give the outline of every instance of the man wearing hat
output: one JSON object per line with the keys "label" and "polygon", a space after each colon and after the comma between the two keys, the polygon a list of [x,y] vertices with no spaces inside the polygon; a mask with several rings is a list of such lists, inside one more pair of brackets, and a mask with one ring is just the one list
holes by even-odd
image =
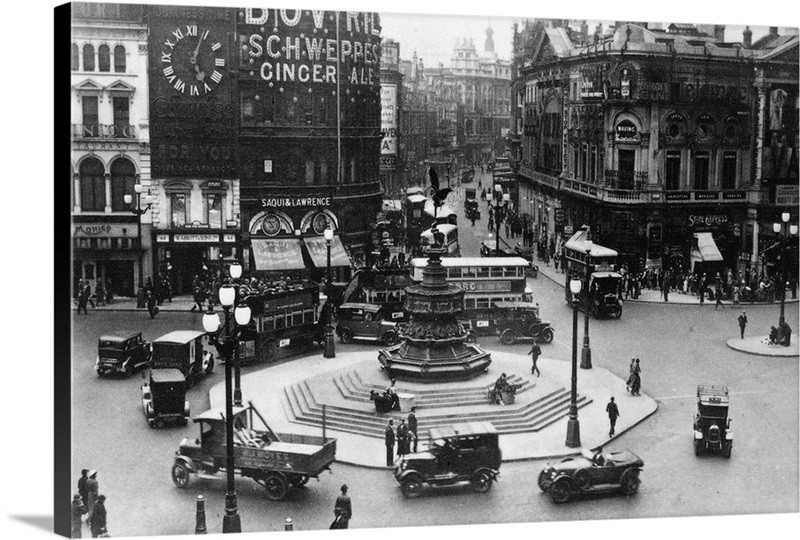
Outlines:
{"label": "man wearing hat", "polygon": [[89,469],[82,469],[81,473],[81,477],[78,482],[78,493],[85,508],[88,504],[88,492],[86,482],[87,484]]}
{"label": "man wearing hat", "polygon": [[81,517],[88,512],[82,501],[81,495],[76,493],[73,497],[71,508],[71,538],[82,538],[82,524]]}
{"label": "man wearing hat", "polygon": [[390,419],[387,426],[385,430],[386,461],[387,468],[393,466],[393,454],[395,442],[395,434],[393,426],[393,420]]}
{"label": "man wearing hat", "polygon": [[87,522],[91,523],[92,519],[93,519],[95,502],[98,496],[99,490],[99,485],[96,478],[97,474],[97,470],[90,470],[88,474],[88,478],[86,482],[87,494],[87,503],[88,517]]}
{"label": "man wearing hat", "polygon": [[95,502],[93,512],[91,524],[92,537],[96,538],[101,536],[107,534],[106,521],[106,510],[104,504],[106,498],[105,495],[98,495]]}
{"label": "man wearing hat", "polygon": [[351,499],[347,494],[348,490],[348,486],[344,483],[341,487],[341,493],[336,499],[334,511],[336,518],[330,528],[341,529],[349,529],[349,520],[352,515]]}

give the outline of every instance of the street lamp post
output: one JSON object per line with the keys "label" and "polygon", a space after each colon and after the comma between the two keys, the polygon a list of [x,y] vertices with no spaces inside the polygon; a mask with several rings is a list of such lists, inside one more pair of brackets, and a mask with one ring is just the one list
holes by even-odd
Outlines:
{"label": "street lamp post", "polygon": [[[240,353],[238,344],[238,340],[233,354],[234,366],[234,385],[233,396],[234,406],[239,407],[243,407],[240,374]],[[238,285],[238,281],[242,274],[242,266],[237,262],[233,262],[229,268],[229,273],[235,285]],[[236,293],[235,297],[238,298],[238,287],[235,288]],[[243,299],[239,298],[239,299],[242,303]],[[249,323],[249,316],[248,320],[245,324]],[[220,268],[223,267],[220,263]],[[220,269],[220,274],[223,271]]]}
{"label": "street lamp post", "polygon": [[325,289],[326,301],[326,311],[325,330],[323,358],[335,358],[335,352],[334,336],[332,323],[331,276],[331,245],[335,231],[329,227],[324,232],[324,237],[326,242],[327,254],[326,291]]}
{"label": "street lamp post", "polygon": [[233,450],[233,407],[232,384],[232,353],[238,346],[238,336],[239,328],[246,326],[250,321],[251,311],[247,305],[239,305],[235,310],[234,314],[237,328],[232,329],[230,322],[230,312],[235,300],[235,288],[229,284],[220,287],[219,298],[224,311],[224,326],[220,332],[220,317],[210,309],[203,317],[203,326],[220,354],[225,360],[226,450],[227,489],[225,497],[225,515],[223,519],[223,533],[241,533],[241,524],[234,481],[235,464]]}
{"label": "street lamp post", "polygon": [[583,369],[592,369],[592,358],[590,346],[589,329],[589,313],[593,300],[590,296],[589,282],[591,271],[590,261],[593,244],[591,241],[586,241],[586,266],[585,285],[584,283],[585,290],[586,306],[584,322],[584,330],[583,347],[581,353],[581,362],[580,367]]}
{"label": "street lamp post", "polygon": [[577,403],[577,346],[578,324],[578,300],[577,296],[580,292],[582,284],[580,280],[574,279],[570,281],[570,290],[573,296],[573,328],[572,351],[571,401],[567,426],[566,446],[573,448],[579,447],[581,445]]}
{"label": "street lamp post", "polygon": [[501,198],[502,188],[500,184],[495,184],[495,190],[497,193],[494,201],[495,213],[494,211],[496,235],[496,244],[495,257],[500,253],[500,229],[501,223],[505,218],[505,212],[510,200],[510,193],[504,193]]}
{"label": "street lamp post", "polygon": [[[144,296],[143,291],[144,287],[143,270],[143,255],[141,225],[141,217],[151,208],[152,204],[149,199],[149,192],[147,195],[147,205],[143,210],[141,207],[141,201],[143,186],[137,182],[134,186],[136,201],[136,207],[130,210],[137,218],[137,231],[138,247],[139,251],[138,256],[138,280],[137,303],[137,307],[141,308],[144,307]],[[133,203],[133,196],[129,194],[125,194],[123,198],[125,203],[129,205]]]}
{"label": "street lamp post", "polygon": [[781,216],[783,224],[774,222],[773,227],[774,233],[779,234],[783,229],[783,237],[781,241],[781,300],[780,309],[779,326],[785,322],[785,311],[786,283],[786,269],[785,265],[786,253],[786,243],[789,233],[794,236],[798,234],[798,225],[793,225],[789,226],[788,223],[791,216],[789,212],[784,212]]}

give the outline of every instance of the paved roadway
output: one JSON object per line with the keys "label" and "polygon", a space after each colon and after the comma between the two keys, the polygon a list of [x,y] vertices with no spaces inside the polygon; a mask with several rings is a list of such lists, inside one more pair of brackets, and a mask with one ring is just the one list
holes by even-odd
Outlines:
{"label": "paved roadway", "polygon": [[[782,512],[798,512],[798,359],[768,358],[736,353],[725,346],[725,340],[737,333],[736,310],[715,311],[710,307],[627,303],[621,320],[590,321],[593,362],[625,378],[631,356],[642,358],[643,391],[658,400],[659,412],[606,447],[610,450],[629,448],[645,460],[640,493],[632,498],[616,496],[593,497],[557,507],[534,486],[542,461],[503,464],[500,481],[490,493],[481,496],[463,488],[442,489],[415,500],[404,500],[388,470],[374,470],[335,464],[332,475],[326,474],[281,504],[267,501],[260,486],[247,479],[236,480],[243,531],[282,531],[285,517],[295,520],[295,530],[324,529],[333,518],[332,506],[342,482],[348,483],[354,506],[353,528],[388,526],[441,525]],[[82,467],[99,469],[100,491],[108,496],[109,528],[115,536],[192,534],[194,529],[196,495],[205,495],[208,532],[221,532],[225,481],[196,481],[187,491],[175,488],[169,475],[172,458],[182,436],[194,436],[196,427],[150,430],[141,411],[138,375],[128,379],[98,379],[92,369],[98,335],[118,328],[141,328],[148,340],[174,329],[202,328],[200,314],[163,312],[153,321],[145,313],[91,312],[88,316],[75,317],[73,394],[74,484]],[[731,413],[736,436],[731,459],[694,456],[691,440],[691,417],[694,411],[694,394],[697,383],[728,384],[731,389]],[[544,315],[556,328],[556,341],[544,347],[543,356],[568,359],[571,351],[571,312],[564,303],[562,288],[545,277],[529,281]],[[486,238],[486,211],[482,204],[483,223],[460,223],[462,254],[475,256],[481,240]],[[207,388],[223,380],[223,368],[219,365],[214,374],[188,392],[193,414],[208,407]],[[777,306],[748,306],[749,329],[767,328],[777,316]],[[337,344],[337,355],[369,346]],[[787,310],[788,324],[798,329],[798,315],[795,309]],[[527,345],[516,345],[507,349],[524,355]],[[504,347],[493,340],[485,340],[488,350]],[[453,209],[462,214],[460,201],[453,199]],[[546,377],[547,362],[539,363]]]}

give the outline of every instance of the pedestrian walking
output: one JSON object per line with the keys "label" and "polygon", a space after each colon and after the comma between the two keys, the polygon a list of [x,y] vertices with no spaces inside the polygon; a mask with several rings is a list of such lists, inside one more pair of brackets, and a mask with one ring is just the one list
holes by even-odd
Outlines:
{"label": "pedestrian walking", "polygon": [[93,309],[97,309],[93,299],[91,285],[88,280],[87,280],[84,285],[86,298],[88,303],[92,305]]}
{"label": "pedestrian walking", "polygon": [[155,296],[152,290],[147,290],[145,298],[145,304],[149,313],[151,318],[155,317],[159,310]]}
{"label": "pedestrian walking", "polygon": [[720,306],[724,310],[725,308],[722,301],[722,292],[720,289],[716,289],[715,294],[716,302],[715,306],[715,310],[717,310]]}
{"label": "pedestrian walking", "polygon": [[344,483],[341,487],[341,494],[336,498],[334,510],[335,518],[329,529],[349,529],[349,521],[352,516],[352,506],[350,497],[347,495],[348,491],[348,486]]}
{"label": "pedestrian walking", "polygon": [[669,284],[665,276],[662,287],[663,287],[663,297],[665,302],[669,302]]}
{"label": "pedestrian walking", "polygon": [[88,512],[82,501],[82,498],[80,494],[74,494],[71,507],[71,538],[82,538],[82,518]]}
{"label": "pedestrian walking", "polygon": [[81,310],[83,310],[84,314],[88,314],[87,306],[88,302],[87,290],[85,286],[81,285],[80,284],[78,294],[78,314],[81,314]]}
{"label": "pedestrian walking", "polygon": [[82,469],[81,473],[81,477],[78,482],[77,486],[80,497],[84,507],[88,507],[88,491],[87,484],[89,469]]}
{"label": "pedestrian walking", "polygon": [[107,535],[107,516],[106,509],[104,504],[106,499],[105,495],[99,495],[96,500],[92,514],[91,525],[92,538],[96,538]]}
{"label": "pedestrian walking", "polygon": [[97,474],[97,470],[90,470],[88,474],[88,478],[86,482],[87,494],[87,502],[86,506],[88,513],[87,522],[91,523],[93,519],[95,504],[98,497],[99,489],[99,484],[96,478]]}
{"label": "pedestrian walking", "polygon": [[409,440],[408,427],[405,422],[405,419],[400,419],[400,422],[397,428],[397,452],[398,458],[409,453]]}
{"label": "pedestrian walking", "polygon": [[636,362],[636,358],[632,358],[631,361],[629,368],[629,377],[627,381],[626,382],[626,388],[629,393],[631,389],[631,385],[633,381]]}
{"label": "pedestrian walking", "polygon": [[615,433],[615,426],[617,419],[619,416],[619,412],[617,404],[616,404],[613,395],[607,405],[606,410],[608,414],[610,423],[610,427],[609,436],[612,437]]}
{"label": "pedestrian walking", "polygon": [[541,353],[541,349],[538,343],[534,343],[531,350],[528,354],[531,354],[532,360],[532,374],[536,374],[538,378],[540,375],[540,371],[537,366],[537,362],[539,357]]}
{"label": "pedestrian walking", "polygon": [[395,441],[395,434],[393,426],[393,420],[390,419],[387,426],[385,430],[386,461],[386,466],[390,468],[393,464],[393,456]]}
{"label": "pedestrian walking", "polygon": [[641,373],[640,362],[638,358],[637,358],[634,365],[631,384],[630,386],[632,395],[640,396],[641,380]]}
{"label": "pedestrian walking", "polygon": [[747,316],[746,315],[746,311],[743,311],[738,318],[738,322],[740,330],[741,339],[743,339],[746,326],[748,322]]}
{"label": "pedestrian walking", "polygon": [[416,406],[412,406],[410,412],[408,416],[408,430],[413,442],[413,452],[417,452],[417,446],[418,441],[417,430],[417,419],[415,414]]}

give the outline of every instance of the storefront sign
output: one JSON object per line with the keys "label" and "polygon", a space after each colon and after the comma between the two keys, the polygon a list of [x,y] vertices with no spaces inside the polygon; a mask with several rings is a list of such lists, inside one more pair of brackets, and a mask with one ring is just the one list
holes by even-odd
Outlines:
{"label": "storefront sign", "polygon": [[695,197],[694,195],[695,200],[717,200],[719,195],[718,192],[713,192],[699,191],[695,193]]}
{"label": "storefront sign", "polygon": [[267,198],[261,199],[261,206],[266,208],[269,207],[287,207],[330,206],[331,197],[287,197],[285,198]]}
{"label": "storefront sign", "polygon": [[73,229],[73,236],[107,236],[111,231],[111,225],[76,225]]}
{"label": "storefront sign", "polygon": [[190,242],[194,243],[198,242],[209,243],[214,243],[219,242],[219,235],[215,234],[176,234],[173,236],[174,242]]}
{"label": "storefront sign", "polygon": [[669,192],[665,194],[666,201],[686,200],[690,200],[690,192],[685,192],[669,193]]}
{"label": "storefront sign", "polygon": [[723,192],[721,197],[725,200],[745,200],[746,191],[735,191],[733,192]]}
{"label": "storefront sign", "polygon": [[381,156],[390,155],[396,155],[397,151],[397,116],[396,112],[397,102],[397,86],[393,84],[382,84],[380,89],[381,103],[381,131],[382,135],[381,152]]}
{"label": "storefront sign", "polygon": [[797,206],[800,202],[800,186],[796,184],[792,185],[777,185],[775,188],[775,204],[782,206]]}
{"label": "storefront sign", "polygon": [[166,243],[169,242],[169,235],[167,234],[158,234],[156,237],[156,242],[162,243]]}
{"label": "storefront sign", "polygon": [[637,127],[629,120],[623,120],[616,126],[615,131],[618,140],[631,140],[636,139],[637,135]]}
{"label": "storefront sign", "polygon": [[688,222],[689,227],[712,227],[725,225],[728,221],[728,215],[710,214],[704,215],[689,215]]}
{"label": "storefront sign", "polygon": [[468,292],[507,292],[511,291],[511,281],[456,281],[452,283],[457,287]]}
{"label": "storefront sign", "polygon": [[223,242],[228,242],[232,243],[236,242],[236,235],[232,234],[224,234],[223,237]]}

